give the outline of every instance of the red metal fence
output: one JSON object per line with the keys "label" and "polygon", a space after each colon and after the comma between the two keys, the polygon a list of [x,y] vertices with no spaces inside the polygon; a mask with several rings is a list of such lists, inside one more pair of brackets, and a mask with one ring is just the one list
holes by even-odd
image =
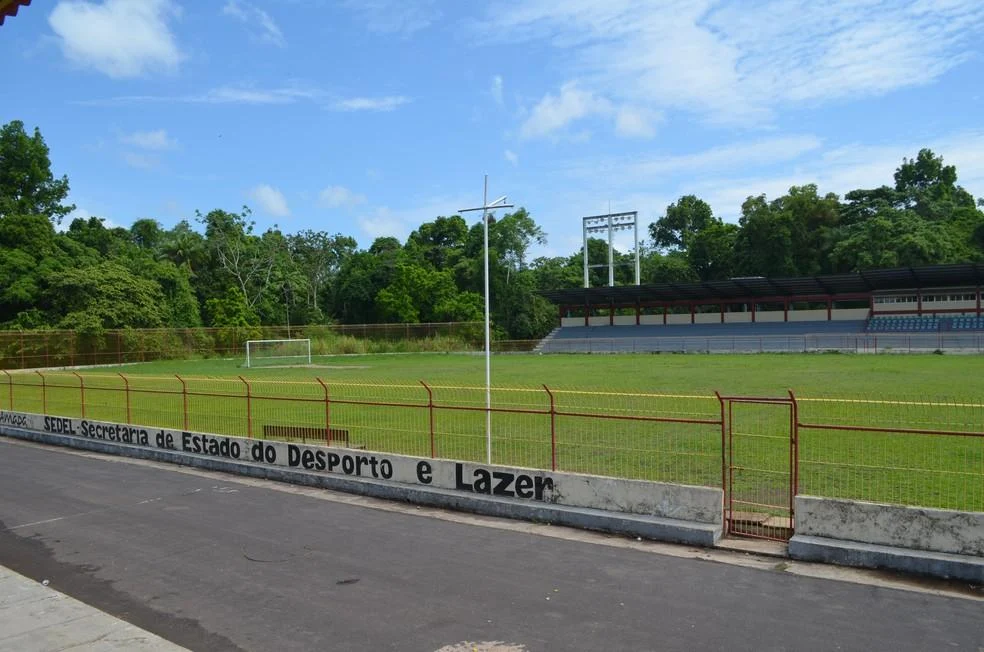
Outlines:
{"label": "red metal fence", "polygon": [[[984,402],[912,400],[789,396],[776,398],[582,391],[541,386],[537,388],[492,388],[492,462],[500,464],[724,488],[729,531],[777,539],[786,539],[796,523],[791,496],[801,494],[984,512]],[[485,388],[416,383],[382,384],[329,382],[319,378],[299,381],[67,372],[1,372],[0,409],[227,435],[343,445],[382,452],[485,462],[486,434]]]}

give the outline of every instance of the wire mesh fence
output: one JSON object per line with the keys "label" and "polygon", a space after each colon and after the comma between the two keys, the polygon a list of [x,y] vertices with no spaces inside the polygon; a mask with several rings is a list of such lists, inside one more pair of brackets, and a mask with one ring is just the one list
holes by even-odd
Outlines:
{"label": "wire mesh fence", "polygon": [[984,511],[984,402],[978,400],[883,399],[875,397],[787,397],[794,415],[759,407],[748,396],[737,414],[724,408],[734,399],[715,395],[600,392],[548,387],[504,388],[464,387],[426,383],[384,384],[219,377],[152,376],[70,371],[0,372],[0,409],[224,435],[346,446],[385,453],[484,462],[490,449],[492,462],[498,464],[724,488],[750,507],[784,505],[787,492],[906,505]]}
{"label": "wire mesh fence", "polygon": [[336,325],[320,325],[296,327],[252,327],[165,329],[116,329],[87,334],[66,330],[26,331],[0,331],[0,369],[37,369],[131,363],[159,360],[245,356],[245,343],[250,340],[307,338],[311,340],[312,354],[318,355],[399,351],[440,351],[479,350],[483,336],[481,322],[449,322],[444,323]]}
{"label": "wire mesh fence", "polygon": [[888,399],[871,397],[840,398],[834,397],[797,398],[799,414],[799,492],[811,495],[960,510],[984,511],[984,402],[977,400]]}

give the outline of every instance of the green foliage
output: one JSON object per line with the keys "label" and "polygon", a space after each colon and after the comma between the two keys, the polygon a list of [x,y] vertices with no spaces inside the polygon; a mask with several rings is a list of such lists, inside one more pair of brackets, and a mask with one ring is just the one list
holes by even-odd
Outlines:
{"label": "green foliage", "polygon": [[665,215],[658,220],[649,227],[651,237],[655,246],[659,249],[686,249],[689,245],[690,238],[706,228],[715,220],[710,205],[693,195],[686,195],[667,207]]}
{"label": "green foliage", "polygon": [[[236,348],[258,325],[290,324],[293,328],[338,323],[482,321],[484,310],[484,229],[480,219],[470,224],[459,215],[439,216],[415,229],[403,244],[396,237],[380,237],[362,251],[351,236],[308,230],[289,235],[275,227],[257,234],[247,206],[238,212],[215,209],[167,229],[153,218],[136,219],[129,228],[108,227],[102,217],[75,218],[63,233],[53,227],[74,208],[65,204],[69,180],[52,175],[48,149],[39,131],[28,135],[19,121],[0,127],[0,328],[74,327],[95,337],[106,328],[151,326],[194,327],[206,323],[223,329],[216,344]],[[738,276],[791,276],[825,274],[878,267],[984,260],[984,213],[980,203],[958,184],[957,169],[926,148],[894,170],[894,185],[848,191],[843,200],[812,185],[795,186],[780,197],[751,196],[743,204],[737,225],[721,220],[704,200],[691,194],[680,197],[648,229],[652,241],[643,245],[640,263],[641,283],[708,281]],[[497,338],[511,339],[539,338],[555,326],[557,310],[537,294],[546,290],[581,287],[584,283],[583,252],[529,260],[532,247],[546,243],[546,234],[525,208],[489,217],[488,263],[491,322]],[[608,241],[592,238],[587,243],[590,287],[608,285]],[[634,284],[635,255],[613,249],[615,284]]]}
{"label": "green foliage", "polygon": [[259,318],[249,307],[243,294],[236,287],[229,287],[223,297],[210,299],[206,304],[206,313],[209,319],[209,325],[215,327],[247,327],[259,325]]}
{"label": "green foliage", "polygon": [[89,267],[68,269],[48,276],[46,294],[55,313],[63,315],[56,325],[60,328],[93,330],[125,327],[144,328],[162,327],[165,323],[165,314],[162,308],[164,298],[160,286],[146,279],[137,277],[117,262],[103,262]]}
{"label": "green foliage", "polygon": [[68,195],[69,187],[67,176],[56,180],[50,169],[49,151],[39,130],[35,129],[32,137],[27,134],[21,121],[15,120],[0,127],[0,220],[11,214],[32,215],[44,215],[56,223],[73,210],[75,206],[62,204]]}

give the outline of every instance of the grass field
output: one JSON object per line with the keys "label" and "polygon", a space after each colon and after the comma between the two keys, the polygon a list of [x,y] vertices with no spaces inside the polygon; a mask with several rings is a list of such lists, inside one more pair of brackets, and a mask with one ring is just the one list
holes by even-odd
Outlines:
{"label": "grass field", "polygon": [[[799,431],[799,483],[802,493],[984,511],[984,436],[901,434],[904,429],[984,433],[984,356],[791,354],[773,355],[498,355],[493,358],[493,458],[495,462],[550,469],[554,455],[561,470],[714,486],[722,486],[721,404],[713,394],[782,397],[790,388],[797,394],[801,423],[882,428],[890,432],[863,432],[807,427]],[[485,458],[484,362],[481,356],[454,353],[323,357],[310,367],[244,369],[240,360],[171,361],[84,371],[87,418],[135,423],[224,434],[262,436],[266,424],[346,429],[353,443],[384,452],[474,460]],[[734,472],[736,498],[779,505],[789,486],[789,405],[732,404],[726,421],[735,437],[726,450]],[[12,389],[15,409],[81,416],[80,380],[64,372],[47,377],[44,390],[38,375],[14,374],[16,386],[0,387],[0,405],[8,406]],[[119,371],[126,374],[130,392],[126,397]]]}

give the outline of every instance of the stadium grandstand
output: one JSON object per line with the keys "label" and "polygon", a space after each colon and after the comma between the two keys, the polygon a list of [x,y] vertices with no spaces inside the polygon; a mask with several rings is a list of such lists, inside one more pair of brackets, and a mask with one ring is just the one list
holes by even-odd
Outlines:
{"label": "stadium grandstand", "polygon": [[844,274],[791,278],[746,277],[715,281],[553,290],[540,293],[559,308],[560,325],[536,347],[541,352],[707,351],[720,352],[838,350],[842,351],[927,350],[980,351],[984,340],[981,293],[984,265],[973,263],[871,270]]}

